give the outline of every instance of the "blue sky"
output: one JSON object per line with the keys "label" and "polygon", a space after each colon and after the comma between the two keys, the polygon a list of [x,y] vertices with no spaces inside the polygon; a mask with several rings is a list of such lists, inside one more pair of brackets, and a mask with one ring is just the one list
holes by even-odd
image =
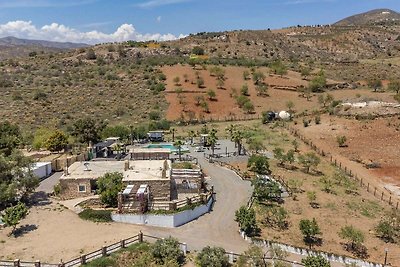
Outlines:
{"label": "blue sky", "polygon": [[154,39],[167,40],[191,33],[206,31],[218,31],[238,29],[255,29],[278,28],[294,25],[329,24],[347,16],[377,8],[389,8],[400,12],[400,0],[223,0],[87,0],[0,0],[0,37],[11,35],[24,38],[94,43],[106,41],[122,41],[127,39],[144,40]]}

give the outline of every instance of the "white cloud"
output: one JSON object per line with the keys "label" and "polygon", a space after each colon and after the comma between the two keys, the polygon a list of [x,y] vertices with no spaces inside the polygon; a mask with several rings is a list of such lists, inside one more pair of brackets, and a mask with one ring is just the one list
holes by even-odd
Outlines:
{"label": "white cloud", "polygon": [[53,23],[39,27],[35,26],[31,21],[11,21],[5,24],[0,24],[0,37],[11,36],[21,38],[45,40],[63,42],[81,42],[91,44],[106,42],[118,42],[130,40],[139,41],[151,41],[149,40],[163,41],[172,40],[185,37],[185,35],[176,36],[172,34],[148,33],[143,34],[136,31],[135,27],[131,24],[121,24],[114,33],[105,33],[97,30],[83,32],[58,23]]}
{"label": "white cloud", "polygon": [[157,22],[161,22],[162,17],[160,16],[159,15],[156,19]]}
{"label": "white cloud", "polygon": [[177,4],[192,1],[190,0],[150,0],[143,2],[136,5],[137,6],[143,8],[151,8],[168,5]]}

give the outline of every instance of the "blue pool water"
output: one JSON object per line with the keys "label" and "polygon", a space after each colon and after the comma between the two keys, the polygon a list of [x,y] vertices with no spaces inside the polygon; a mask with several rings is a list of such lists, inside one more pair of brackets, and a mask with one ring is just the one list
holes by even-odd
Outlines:
{"label": "blue pool water", "polygon": [[[162,143],[158,144],[150,144],[144,147],[147,148],[164,148],[169,149],[171,153],[174,152],[178,152],[178,148],[173,145],[174,144],[166,143]],[[183,146],[181,148],[181,152],[187,152],[189,151],[187,147]]]}

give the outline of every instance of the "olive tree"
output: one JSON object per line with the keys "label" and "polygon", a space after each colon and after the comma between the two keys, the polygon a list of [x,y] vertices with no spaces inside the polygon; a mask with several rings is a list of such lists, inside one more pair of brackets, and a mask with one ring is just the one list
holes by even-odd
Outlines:
{"label": "olive tree", "polygon": [[217,247],[212,247],[208,246],[204,248],[203,248],[198,254],[196,258],[196,263],[201,267],[225,267],[229,266],[229,262],[228,257],[226,254],[226,252],[223,248]]}
{"label": "olive tree", "polygon": [[304,239],[303,239],[306,244],[308,244],[310,249],[312,249],[312,245],[318,242],[319,240],[316,236],[321,234],[321,233],[320,229],[317,223],[315,218],[311,219],[313,220],[304,219],[306,220],[301,220],[299,224],[300,231],[302,232]]}
{"label": "olive tree", "polygon": [[8,208],[4,210],[4,214],[2,216],[2,220],[6,227],[12,227],[12,230],[10,234],[11,235],[15,233],[16,227],[22,219],[26,217],[28,213],[28,209],[24,203],[20,202],[16,205]]}
{"label": "olive tree", "polygon": [[122,181],[123,177],[122,173],[116,172],[112,172],[114,173],[107,173],[101,177],[97,180],[97,185],[98,187],[97,192],[100,196],[100,200],[105,204],[108,206],[112,207],[116,207],[118,204],[118,194],[123,188],[123,186]]}

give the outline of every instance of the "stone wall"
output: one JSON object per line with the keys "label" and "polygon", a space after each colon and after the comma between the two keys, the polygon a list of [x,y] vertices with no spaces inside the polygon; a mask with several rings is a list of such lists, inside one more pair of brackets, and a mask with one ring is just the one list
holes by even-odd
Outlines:
{"label": "stone wall", "polygon": [[[83,178],[81,179],[60,179],[61,192],[60,197],[63,199],[70,199],[84,197],[88,196],[93,195],[92,190],[92,186],[94,182],[95,181],[88,178]],[[79,192],[79,185],[83,185],[86,186],[86,192]]]}
{"label": "stone wall", "polygon": [[170,201],[171,199],[172,190],[171,181],[170,179],[165,179],[161,180],[152,180],[134,181],[130,181],[125,184],[129,185],[128,184],[134,185],[135,190],[137,190],[140,186],[141,185],[145,184],[149,186],[150,187],[150,191],[153,197],[159,200],[161,200]]}
{"label": "stone wall", "polygon": [[134,152],[129,154],[132,156],[130,158],[134,160],[162,160],[169,159],[170,154],[167,152],[147,152],[149,153],[143,152]]}

